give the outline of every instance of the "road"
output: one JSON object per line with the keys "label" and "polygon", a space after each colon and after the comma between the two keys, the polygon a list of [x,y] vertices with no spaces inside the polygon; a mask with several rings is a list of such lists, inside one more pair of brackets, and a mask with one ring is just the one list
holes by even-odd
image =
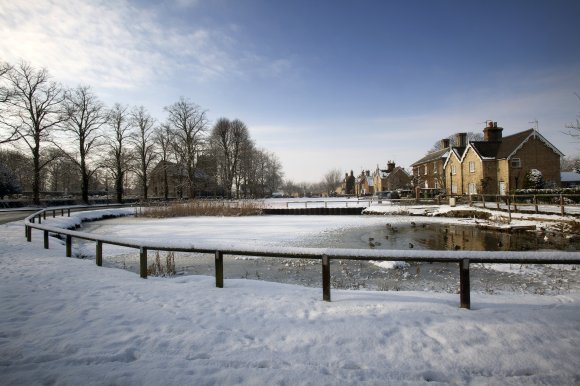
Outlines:
{"label": "road", "polygon": [[22,220],[31,214],[35,211],[39,210],[38,209],[34,209],[32,210],[24,210],[4,211],[0,211],[0,224],[4,224],[10,222],[21,220]]}

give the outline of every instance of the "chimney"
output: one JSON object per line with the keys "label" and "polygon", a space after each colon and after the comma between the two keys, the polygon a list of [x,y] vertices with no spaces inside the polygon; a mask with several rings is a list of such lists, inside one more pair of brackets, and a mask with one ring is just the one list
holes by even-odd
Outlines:
{"label": "chimney", "polygon": [[387,172],[389,173],[393,171],[395,167],[395,162],[393,161],[388,161],[387,166]]}
{"label": "chimney", "polygon": [[449,148],[450,142],[451,141],[447,138],[445,138],[441,140],[441,149],[444,149]]}
{"label": "chimney", "polygon": [[497,126],[497,122],[489,121],[488,120],[487,125],[483,130],[484,136],[484,141],[491,142],[501,142],[502,140],[502,134],[503,128]]}
{"label": "chimney", "polygon": [[370,170],[366,170],[366,175],[367,177],[370,176]]}
{"label": "chimney", "polygon": [[455,136],[455,147],[466,147],[467,145],[467,133],[457,133]]}

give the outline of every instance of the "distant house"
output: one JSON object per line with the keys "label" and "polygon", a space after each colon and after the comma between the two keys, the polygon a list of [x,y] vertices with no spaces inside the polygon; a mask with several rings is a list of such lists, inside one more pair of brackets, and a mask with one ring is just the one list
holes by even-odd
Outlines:
{"label": "distant house", "polygon": [[350,174],[346,173],[345,172],[345,176],[339,188],[337,188],[336,193],[340,195],[352,195],[356,194],[356,179],[354,175],[352,170],[351,169]]}
{"label": "distant house", "polygon": [[372,195],[375,191],[373,178],[370,174],[370,170],[365,170],[367,171],[362,171],[356,181],[356,195],[359,196],[368,195]]}
{"label": "distant house", "polygon": [[561,187],[568,188],[580,188],[580,173],[574,172],[562,172],[560,173],[561,179]]}
{"label": "distant house", "polygon": [[373,173],[373,183],[375,192],[384,191],[390,191],[400,189],[409,189],[411,186],[412,178],[404,169],[398,166],[395,166],[395,162],[388,160],[386,169],[380,169],[378,165],[376,169]]}
{"label": "distant house", "polygon": [[[177,198],[183,198],[191,196],[188,190],[188,176],[186,168],[176,163],[165,161],[160,161],[149,174],[149,188],[153,196],[166,198],[170,197]],[[208,170],[208,164],[201,162],[206,160],[201,155],[197,163],[207,168],[206,169],[196,168],[194,175],[194,196],[223,196],[225,192],[216,183],[214,178],[207,174],[205,170]]]}
{"label": "distant house", "polygon": [[564,155],[536,130],[531,129],[503,137],[503,128],[497,126],[496,122],[489,121],[483,131],[484,137],[483,141],[476,141],[468,143],[465,147],[449,148],[446,156],[443,179],[451,194],[497,194],[504,195],[511,191],[524,187],[526,173],[533,169],[539,170],[547,184],[553,186],[560,186],[560,157]]}

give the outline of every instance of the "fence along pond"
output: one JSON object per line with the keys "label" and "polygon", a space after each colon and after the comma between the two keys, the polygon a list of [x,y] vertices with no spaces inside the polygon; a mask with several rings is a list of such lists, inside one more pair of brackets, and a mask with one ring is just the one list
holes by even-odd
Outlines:
{"label": "fence along pond", "polygon": [[[461,308],[471,309],[470,290],[470,263],[550,264],[580,264],[580,252],[550,251],[533,252],[477,251],[438,251],[416,250],[379,250],[323,248],[273,247],[256,246],[251,248],[239,248],[218,244],[214,245],[201,243],[177,245],[167,243],[135,241],[105,236],[96,236],[92,234],[50,226],[42,223],[42,218],[46,219],[47,212],[51,212],[54,218],[59,210],[62,217],[66,213],[70,217],[70,208],[43,209],[25,219],[25,237],[29,243],[32,239],[32,228],[43,231],[44,248],[49,249],[49,232],[66,238],[66,257],[72,257],[72,239],[76,238],[96,242],[96,265],[102,266],[103,252],[103,244],[108,244],[138,249],[140,256],[139,272],[141,278],[147,278],[148,258],[148,250],[175,252],[192,252],[213,254],[215,258],[215,271],[216,287],[223,288],[224,284],[223,267],[224,255],[271,257],[280,258],[296,258],[321,260],[321,266],[323,301],[331,301],[330,273],[330,264],[332,260],[392,261],[457,263],[459,268],[460,286],[459,290]],[[75,207],[72,209],[98,209],[103,207]]]}

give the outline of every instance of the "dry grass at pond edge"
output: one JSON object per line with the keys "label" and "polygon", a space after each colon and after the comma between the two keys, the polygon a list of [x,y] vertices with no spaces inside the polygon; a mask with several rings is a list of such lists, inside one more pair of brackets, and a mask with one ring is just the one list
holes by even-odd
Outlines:
{"label": "dry grass at pond edge", "polygon": [[193,200],[185,202],[165,203],[164,204],[141,207],[137,210],[136,217],[164,218],[194,216],[245,216],[260,215],[262,212],[260,206],[255,202],[239,200],[240,201],[231,201],[223,200],[219,201],[197,200]]}

